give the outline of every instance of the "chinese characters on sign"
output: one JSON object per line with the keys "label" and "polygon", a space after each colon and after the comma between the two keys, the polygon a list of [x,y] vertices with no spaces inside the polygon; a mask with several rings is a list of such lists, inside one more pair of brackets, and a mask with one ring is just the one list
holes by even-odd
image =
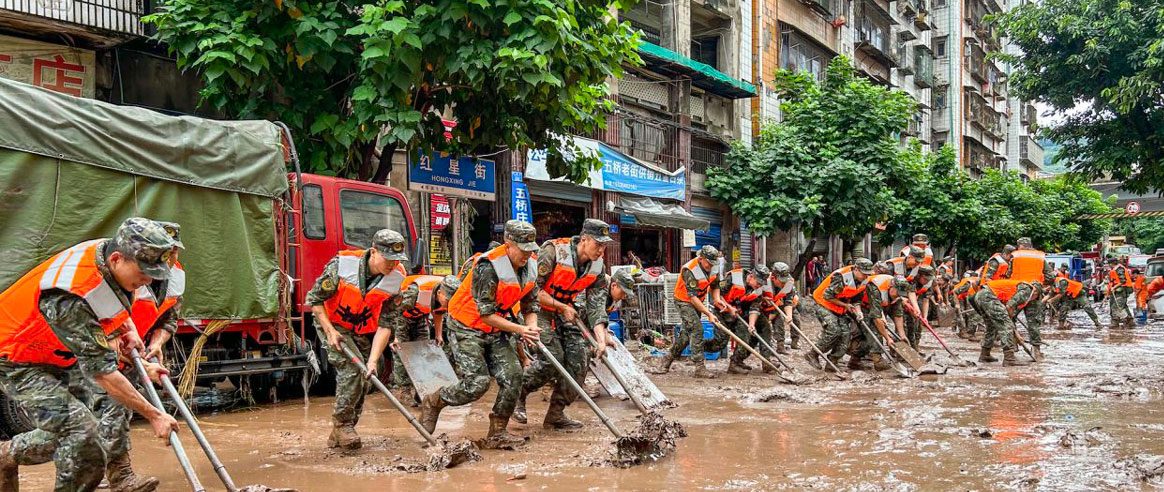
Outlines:
{"label": "chinese characters on sign", "polygon": [[431,227],[432,231],[440,231],[445,229],[451,222],[451,209],[449,201],[442,195],[435,194],[430,197],[431,207],[430,205]]}
{"label": "chinese characters on sign", "polygon": [[523,180],[523,176],[521,172],[512,172],[512,179],[511,198],[512,218],[514,219],[532,223],[533,218],[528,188]]}
{"label": "chinese characters on sign", "polygon": [[[656,198],[684,200],[686,196],[686,177],[684,168],[673,171],[667,171],[659,167],[631,157],[601,142],[581,137],[571,137],[571,141],[581,152],[596,156],[603,164],[601,170],[592,170],[585,185],[595,189],[627,193]],[[546,167],[547,153],[544,149],[528,150],[526,173],[531,179],[550,180]]]}
{"label": "chinese characters on sign", "polygon": [[493,161],[468,157],[454,157],[440,153],[426,154],[417,154],[411,159],[409,173],[409,190],[435,193],[491,201],[495,200],[496,185],[494,175],[496,166]]}
{"label": "chinese characters on sign", "polygon": [[0,77],[25,83],[73,96],[93,98],[95,89],[95,57],[92,51],[72,48],[65,46],[0,35]]}

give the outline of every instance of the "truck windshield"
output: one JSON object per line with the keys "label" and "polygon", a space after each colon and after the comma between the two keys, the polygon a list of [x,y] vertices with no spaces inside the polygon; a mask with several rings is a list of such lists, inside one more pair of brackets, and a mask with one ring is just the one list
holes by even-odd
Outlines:
{"label": "truck windshield", "polygon": [[1150,262],[1147,266],[1147,270],[1145,274],[1146,277],[1151,277],[1164,276],[1164,261],[1157,261],[1155,262]]}
{"label": "truck windshield", "polygon": [[380,229],[389,228],[401,233],[407,240],[411,249],[412,240],[402,206],[399,201],[390,196],[374,193],[350,190],[341,190],[340,195],[340,205],[342,217],[344,242],[350,246],[358,248],[369,248],[373,235]]}

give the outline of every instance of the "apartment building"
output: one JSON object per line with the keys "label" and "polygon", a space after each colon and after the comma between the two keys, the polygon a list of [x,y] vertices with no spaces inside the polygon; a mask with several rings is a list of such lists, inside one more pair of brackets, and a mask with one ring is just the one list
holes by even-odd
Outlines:
{"label": "apartment building", "polygon": [[[1037,179],[1044,163],[1044,151],[1037,139],[1038,111],[1032,102],[1023,101],[1016,97],[1011,97],[1008,101],[1008,107],[1012,123],[1009,128],[1007,143],[1007,166],[1003,169],[1016,171],[1028,179]],[[1032,1],[1030,0],[1009,0],[1009,8],[1014,8]],[[1006,52],[1012,54],[1021,53],[1015,46],[1008,44],[1005,48]],[[1008,66],[1004,69],[1009,73],[1012,68]]]}

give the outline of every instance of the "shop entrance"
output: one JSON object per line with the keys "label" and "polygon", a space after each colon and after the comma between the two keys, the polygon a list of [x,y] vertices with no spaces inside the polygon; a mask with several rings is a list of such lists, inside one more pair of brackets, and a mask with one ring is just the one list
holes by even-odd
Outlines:
{"label": "shop entrance", "polygon": [[539,201],[535,199],[532,203],[533,213],[533,224],[538,233],[537,237],[539,244],[550,239],[571,237],[579,234],[583,223],[586,217],[586,209],[582,206],[575,206],[554,202]]}
{"label": "shop entrance", "polygon": [[666,246],[667,235],[660,229],[623,226],[620,235],[620,248],[623,256],[621,264],[632,264],[631,253],[641,261],[644,268],[660,266],[670,268],[668,260],[669,255]]}

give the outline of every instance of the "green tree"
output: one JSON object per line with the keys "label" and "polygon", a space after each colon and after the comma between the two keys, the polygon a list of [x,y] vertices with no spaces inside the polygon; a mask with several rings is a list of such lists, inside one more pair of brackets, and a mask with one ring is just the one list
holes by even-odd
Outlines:
{"label": "green tree", "polygon": [[1129,218],[1116,221],[1112,230],[1112,235],[1123,235],[1127,237],[1128,242],[1137,246],[1143,253],[1153,254],[1159,249],[1164,248],[1164,220],[1157,218]]}
{"label": "green tree", "polygon": [[780,70],[777,74],[775,88],[782,101],[783,122],[765,124],[754,146],[735,145],[728,155],[725,168],[710,168],[707,184],[712,197],[731,205],[733,212],[745,220],[753,232],[761,236],[799,223],[812,239],[800,255],[795,269],[797,273],[802,269],[817,237],[832,235],[850,237],[865,234],[878,222],[894,215],[902,204],[893,193],[908,177],[897,136],[906,126],[917,105],[906,93],[885,89],[857,76],[847,57],[837,56],[827,67],[825,80],[819,84],[810,74]]}
{"label": "green tree", "polygon": [[[553,135],[598,130],[604,123],[603,115],[609,108],[606,80],[620,75],[623,63],[639,63],[636,33],[610,13],[630,6],[625,0],[379,0],[360,2],[301,0],[246,1],[238,0],[169,0],[148,20],[158,28],[157,38],[176,55],[179,67],[196,70],[204,83],[202,101],[234,118],[262,118],[285,121],[295,133],[299,151],[313,172],[385,181],[395,149],[441,150],[466,155],[529,147],[549,148],[549,173],[581,181],[598,159],[565,160]],[[458,122],[447,139],[442,117]]]}
{"label": "green tree", "polygon": [[1087,179],[1111,178],[1122,182],[1125,189],[1135,192],[1164,191],[1164,95],[1164,0],[1043,0],[1018,7],[995,18],[1012,43],[1021,51],[1022,55],[997,55],[1014,67],[1009,80],[1010,86],[1022,99],[1040,101],[1068,115],[1064,123],[1045,131],[1045,136],[1062,145],[1056,158]]}

